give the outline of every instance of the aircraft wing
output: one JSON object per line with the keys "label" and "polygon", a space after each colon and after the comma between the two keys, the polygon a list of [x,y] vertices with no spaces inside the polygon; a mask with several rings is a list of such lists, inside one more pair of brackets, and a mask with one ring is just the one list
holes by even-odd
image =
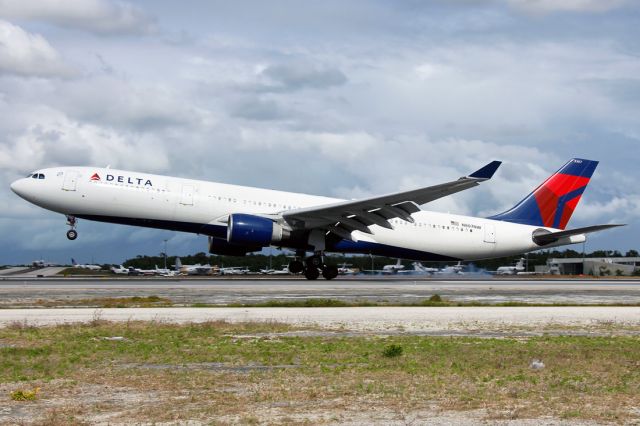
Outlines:
{"label": "aircraft wing", "polygon": [[480,183],[491,178],[502,162],[493,161],[468,176],[462,177],[457,180],[433,186],[359,200],[342,202],[314,207],[297,209],[284,212],[283,217],[285,221],[295,228],[304,229],[322,228],[348,240],[352,240],[351,232],[357,230],[365,233],[372,234],[368,226],[377,225],[389,229],[394,229],[389,220],[395,218],[400,218],[409,222],[414,223],[411,214],[420,211],[419,205],[425,204],[438,199],[476,186]]}
{"label": "aircraft wing", "polygon": [[605,225],[597,225],[561,231],[555,232],[549,232],[534,234],[533,237],[534,242],[539,245],[544,245],[553,243],[557,241],[561,238],[576,235],[586,234],[620,226],[626,226],[622,224],[607,224]]}

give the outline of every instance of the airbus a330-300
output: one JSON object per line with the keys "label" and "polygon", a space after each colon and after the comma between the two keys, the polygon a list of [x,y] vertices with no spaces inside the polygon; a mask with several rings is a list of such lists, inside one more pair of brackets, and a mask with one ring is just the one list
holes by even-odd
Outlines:
{"label": "airbus a330-300", "polygon": [[596,167],[599,162],[576,158],[569,161],[511,209],[487,218],[473,217],[422,210],[419,206],[479,185],[492,177],[502,162],[494,161],[467,176],[442,184],[358,200],[344,200],[332,198],[104,168],[82,167],[55,167],[38,170],[11,184],[11,189],[22,198],[43,208],[66,215],[69,228],[67,238],[77,239],[77,218],[81,219],[194,233],[208,236],[209,251],[215,254],[240,256],[272,246],[295,250],[297,256],[288,264],[291,273],[303,272],[308,279],[316,279],[322,274],[327,280],[338,276],[338,266],[325,263],[325,252],[373,254],[422,261],[448,261],[473,260],[519,254],[540,249],[584,242],[587,234],[620,225],[606,224],[573,229],[565,229]]}

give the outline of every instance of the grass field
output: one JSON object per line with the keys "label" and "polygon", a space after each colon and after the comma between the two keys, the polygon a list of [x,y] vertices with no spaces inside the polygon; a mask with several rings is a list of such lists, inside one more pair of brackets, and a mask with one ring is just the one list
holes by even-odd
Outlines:
{"label": "grass field", "polygon": [[[19,323],[0,330],[0,408],[0,423],[80,424],[86,422],[151,422],[193,420],[218,423],[320,423],[358,419],[364,422],[415,421],[441,412],[481,419],[519,419],[551,416],[558,419],[627,422],[640,420],[640,337],[541,337],[509,339],[454,338],[450,337],[314,335],[314,330],[302,330],[279,324],[240,324],[214,323],[175,325],[154,322],[106,323],[97,318],[92,324],[36,328]],[[541,359],[545,368],[536,370],[529,367],[533,359]]]}
{"label": "grass field", "polygon": [[40,299],[33,301],[0,301],[0,308],[19,308],[29,306],[48,308],[61,307],[125,308],[138,307],[180,307],[184,306],[197,308],[210,307],[272,307],[289,308],[342,307],[378,307],[393,306],[416,307],[475,307],[488,306],[511,307],[544,307],[595,306],[615,306],[640,307],[640,302],[616,303],[535,303],[514,301],[494,303],[488,303],[476,301],[454,301],[443,298],[437,294],[430,297],[412,302],[400,302],[357,300],[343,300],[327,298],[308,298],[296,300],[269,300],[252,303],[232,303],[224,304],[196,303],[174,303],[170,298],[153,295],[149,296],[84,298],[72,299]]}

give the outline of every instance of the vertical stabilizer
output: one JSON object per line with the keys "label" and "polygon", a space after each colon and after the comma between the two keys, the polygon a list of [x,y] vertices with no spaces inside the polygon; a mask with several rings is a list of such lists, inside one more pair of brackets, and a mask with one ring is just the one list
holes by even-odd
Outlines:
{"label": "vertical stabilizer", "polygon": [[593,173],[598,165],[597,161],[574,158],[570,160],[559,170],[545,181],[515,206],[506,212],[490,217],[490,219],[560,229],[565,229]]}

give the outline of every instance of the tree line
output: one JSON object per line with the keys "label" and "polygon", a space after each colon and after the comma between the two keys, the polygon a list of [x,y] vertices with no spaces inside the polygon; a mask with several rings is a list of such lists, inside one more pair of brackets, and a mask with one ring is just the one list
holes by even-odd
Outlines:
{"label": "tree line", "polygon": [[[271,256],[262,254],[249,254],[243,257],[209,255],[203,251],[190,255],[179,256],[183,265],[203,264],[216,265],[222,267],[246,267],[253,271],[269,268],[278,269],[287,265],[292,258],[292,254],[280,253]],[[500,266],[513,265],[522,257],[526,257],[529,270],[533,270],[536,265],[546,265],[548,258],[581,258],[584,253],[569,249],[563,250],[542,250],[526,254],[493,259],[480,260],[466,263],[471,263],[478,269],[495,270]],[[362,255],[327,255],[327,263],[341,265],[345,263],[350,267],[362,270],[377,270],[382,269],[384,265],[395,264],[398,259],[389,257]],[[160,252],[157,256],[139,255],[134,258],[127,260],[122,264],[126,267],[132,267],[144,269],[152,269],[156,266],[164,268],[164,254]],[[630,250],[623,254],[619,251],[597,250],[586,254],[585,258],[600,257],[636,257],[640,256],[637,250]],[[457,262],[421,262],[426,266],[442,268],[446,266],[455,264]],[[177,256],[167,256],[167,268],[174,268]],[[402,263],[407,269],[411,268],[412,261],[402,259]]]}

